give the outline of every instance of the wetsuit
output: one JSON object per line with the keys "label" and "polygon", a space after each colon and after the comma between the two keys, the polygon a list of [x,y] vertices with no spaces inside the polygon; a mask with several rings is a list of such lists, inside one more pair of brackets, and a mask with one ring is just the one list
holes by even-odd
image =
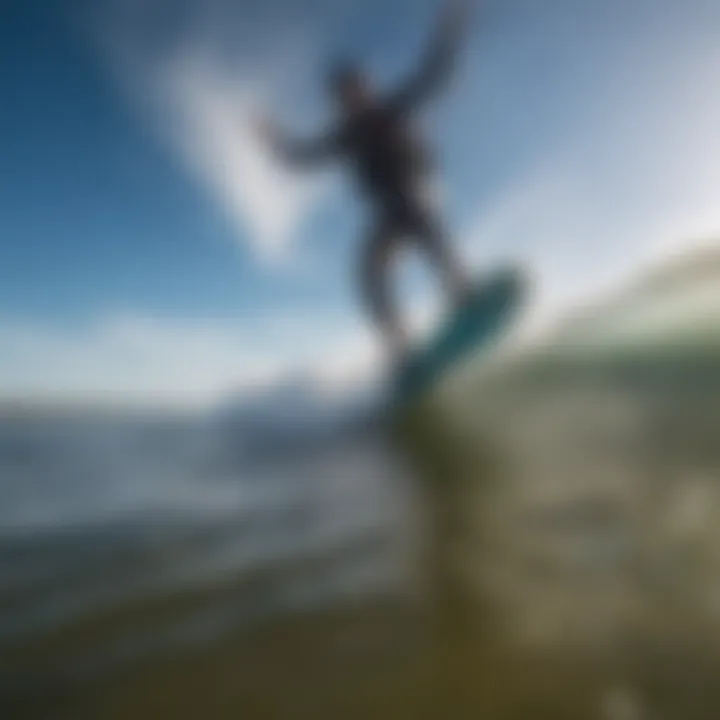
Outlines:
{"label": "wetsuit", "polygon": [[439,270],[451,293],[456,295],[464,285],[460,268],[456,262],[437,214],[428,198],[427,187],[433,168],[433,159],[428,149],[416,136],[411,125],[412,115],[447,81],[457,52],[460,28],[445,25],[440,28],[419,71],[401,88],[385,97],[378,98],[360,112],[346,116],[327,135],[312,141],[297,142],[275,135],[274,146],[284,159],[305,167],[332,158],[344,159],[352,168],[360,186],[376,213],[374,224],[363,250],[360,272],[362,294],[373,319],[392,341],[402,334],[402,327],[390,297],[386,274],[389,256],[404,239],[414,240]]}

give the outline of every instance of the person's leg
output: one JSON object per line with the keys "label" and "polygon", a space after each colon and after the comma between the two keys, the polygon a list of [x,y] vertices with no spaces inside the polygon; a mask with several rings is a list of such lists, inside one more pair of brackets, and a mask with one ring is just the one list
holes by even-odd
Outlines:
{"label": "person's leg", "polygon": [[399,247],[402,236],[402,229],[388,220],[383,220],[373,229],[363,250],[363,254],[360,265],[360,281],[362,300],[373,323],[381,333],[392,360],[396,362],[402,361],[407,349],[407,336],[391,293],[388,274],[390,262],[393,252]]}
{"label": "person's leg", "polygon": [[471,291],[471,284],[469,274],[462,265],[458,254],[454,251],[449,238],[437,216],[428,210],[418,209],[414,224],[414,239],[426,254],[430,261],[439,272],[444,286],[453,303],[458,306],[467,301]]}

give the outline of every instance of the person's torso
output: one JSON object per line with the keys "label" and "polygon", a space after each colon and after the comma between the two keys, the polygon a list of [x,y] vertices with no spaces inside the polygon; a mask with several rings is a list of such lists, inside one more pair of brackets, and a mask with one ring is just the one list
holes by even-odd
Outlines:
{"label": "person's torso", "polygon": [[432,167],[430,152],[407,117],[396,111],[392,107],[380,105],[372,108],[346,121],[343,134],[343,151],[363,189],[375,199],[381,199],[394,195],[411,193],[419,181],[428,174]]}

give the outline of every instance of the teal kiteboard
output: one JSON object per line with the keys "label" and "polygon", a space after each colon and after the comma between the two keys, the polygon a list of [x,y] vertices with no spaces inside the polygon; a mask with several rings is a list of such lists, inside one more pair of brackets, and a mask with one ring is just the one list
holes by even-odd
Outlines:
{"label": "teal kiteboard", "polygon": [[435,385],[437,381],[459,363],[473,355],[489,348],[500,333],[507,328],[522,304],[527,286],[525,275],[518,268],[509,268],[494,272],[477,285],[466,302],[444,319],[440,326],[430,338],[410,351],[409,355],[400,367],[396,368],[393,381],[394,405],[401,406],[418,399]]}

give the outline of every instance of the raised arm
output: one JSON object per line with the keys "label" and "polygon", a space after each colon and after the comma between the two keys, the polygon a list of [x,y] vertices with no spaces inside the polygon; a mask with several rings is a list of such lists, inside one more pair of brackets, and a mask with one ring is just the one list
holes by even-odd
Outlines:
{"label": "raised arm", "polygon": [[339,146],[338,132],[329,132],[322,136],[309,140],[298,140],[289,138],[272,123],[264,118],[257,123],[257,131],[268,147],[280,158],[288,164],[298,167],[311,167],[331,158],[337,153]]}
{"label": "raised arm", "polygon": [[391,95],[390,101],[401,110],[410,110],[427,100],[443,87],[449,78],[458,52],[461,38],[469,15],[468,0],[447,0],[440,17],[439,23],[425,56],[419,68],[409,80]]}

